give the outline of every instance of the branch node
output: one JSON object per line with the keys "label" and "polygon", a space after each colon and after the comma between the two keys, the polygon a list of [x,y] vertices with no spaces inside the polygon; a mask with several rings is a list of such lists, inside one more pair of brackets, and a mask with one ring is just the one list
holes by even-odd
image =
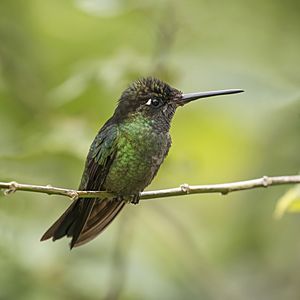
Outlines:
{"label": "branch node", "polygon": [[180,184],[180,188],[182,191],[183,192],[187,194],[189,194],[191,190],[189,184],[185,183],[181,185]]}
{"label": "branch node", "polygon": [[267,187],[272,184],[272,182],[271,178],[270,178],[267,176],[263,176],[262,181],[263,187]]}
{"label": "branch node", "polygon": [[79,197],[78,193],[75,191],[71,191],[67,193],[69,194],[68,195],[71,199],[73,201],[77,200]]}
{"label": "branch node", "polygon": [[[53,186],[49,184],[48,185],[47,183],[46,188],[50,189],[49,190],[53,188]],[[46,194],[51,195],[51,192],[50,191]]]}
{"label": "branch node", "polygon": [[4,191],[4,195],[7,195],[15,193],[18,187],[18,183],[13,181],[11,183],[10,181],[9,188]]}

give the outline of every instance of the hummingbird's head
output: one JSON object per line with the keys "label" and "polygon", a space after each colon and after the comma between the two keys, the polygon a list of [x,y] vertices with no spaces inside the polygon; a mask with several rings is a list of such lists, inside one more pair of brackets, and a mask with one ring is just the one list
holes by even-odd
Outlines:
{"label": "hummingbird's head", "polygon": [[116,111],[120,116],[127,117],[138,113],[150,119],[165,119],[169,122],[174,114],[176,107],[176,103],[175,99],[179,99],[181,97],[182,93],[161,80],[151,77],[146,77],[138,80],[132,83],[122,94]]}
{"label": "hummingbird's head", "polygon": [[148,78],[143,78],[132,83],[122,94],[115,112],[119,119],[123,119],[136,114],[141,114],[148,118],[169,124],[175,112],[177,107],[182,106],[194,100],[202,98],[220,95],[230,94],[242,92],[242,90],[225,90],[206,92],[201,92],[185,94],[160,80],[152,77],[146,77]]}

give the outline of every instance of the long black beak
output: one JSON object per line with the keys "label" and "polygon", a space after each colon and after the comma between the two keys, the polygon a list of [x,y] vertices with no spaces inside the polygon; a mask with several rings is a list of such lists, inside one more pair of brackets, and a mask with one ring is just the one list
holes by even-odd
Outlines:
{"label": "long black beak", "polygon": [[243,90],[239,89],[227,89],[229,90],[210,91],[203,92],[199,92],[183,94],[182,95],[181,99],[179,99],[179,105],[185,105],[185,104],[197,99],[210,97],[222,95],[234,94],[244,92]]}

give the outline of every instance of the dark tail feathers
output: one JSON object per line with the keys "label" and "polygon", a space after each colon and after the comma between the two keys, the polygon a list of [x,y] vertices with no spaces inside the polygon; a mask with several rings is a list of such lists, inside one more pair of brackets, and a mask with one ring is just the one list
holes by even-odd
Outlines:
{"label": "dark tail feathers", "polygon": [[125,205],[124,201],[113,200],[109,201],[102,201],[94,199],[78,199],[71,204],[70,206],[56,222],[50,227],[42,237],[41,240],[42,241],[52,238],[54,241],[65,236],[72,237],[70,248],[76,247],[84,244],[95,238],[98,235],[111,223]]}

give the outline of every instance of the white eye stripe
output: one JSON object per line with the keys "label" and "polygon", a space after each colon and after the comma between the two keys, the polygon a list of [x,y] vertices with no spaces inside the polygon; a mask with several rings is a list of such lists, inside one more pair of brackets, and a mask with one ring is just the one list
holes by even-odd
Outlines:
{"label": "white eye stripe", "polygon": [[150,98],[146,103],[146,105],[151,105],[152,103],[152,99]]}

